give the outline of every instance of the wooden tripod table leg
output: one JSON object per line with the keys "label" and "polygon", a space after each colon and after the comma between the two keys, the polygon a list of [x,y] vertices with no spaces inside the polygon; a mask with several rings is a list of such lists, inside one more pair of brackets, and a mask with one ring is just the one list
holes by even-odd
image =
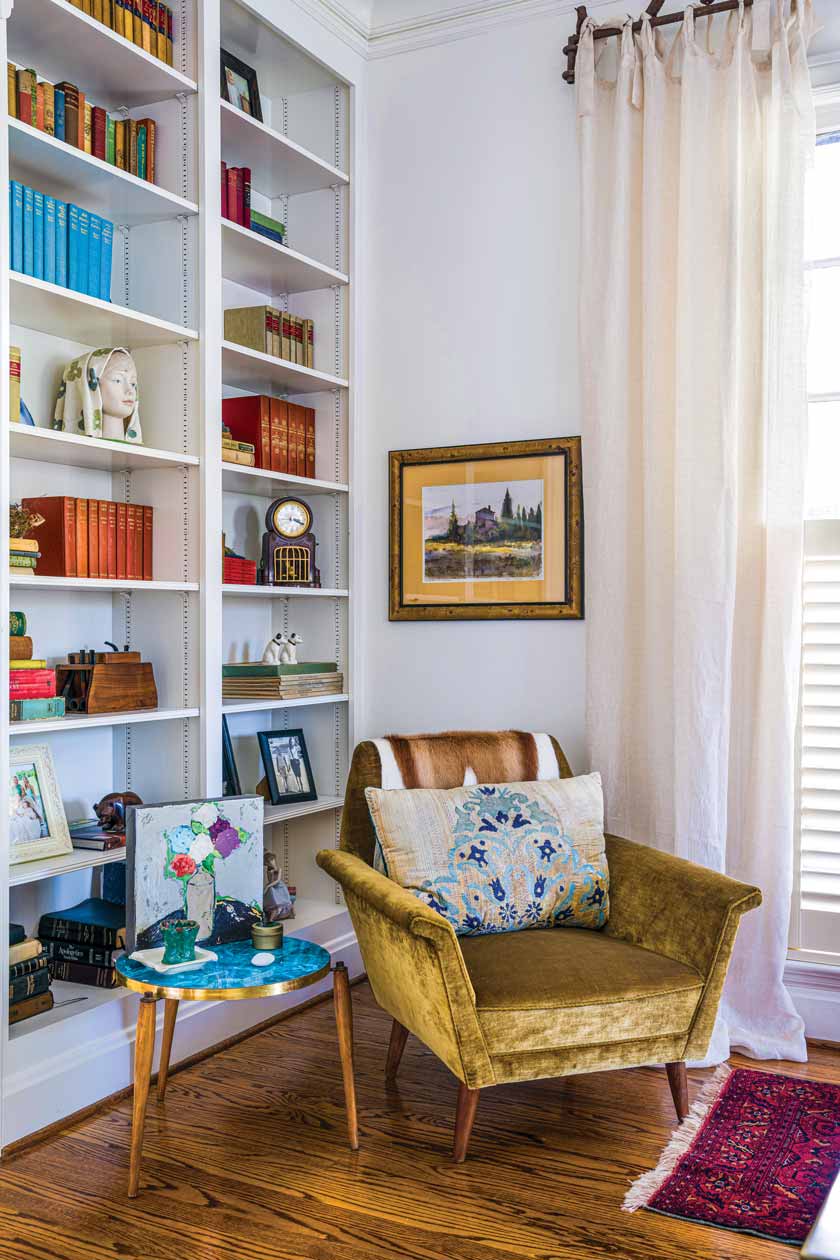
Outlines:
{"label": "wooden tripod table leg", "polygon": [[137,1197],[140,1173],[145,1116],[150,1084],[155,1036],[157,999],[148,994],[141,998],[139,1007],[135,1047],[133,1106],[128,1197]]}
{"label": "wooden tripod table leg", "polygon": [[168,1078],[170,1060],[179,1001],[175,999],[164,999],[164,1022],[157,1085],[157,1093],[158,1101],[164,1100]]}
{"label": "wooden tripod table leg", "polygon": [[351,1149],[358,1150],[359,1144],[353,1061],[352,1003],[348,972],[344,963],[337,963],[334,969],[334,1003],[345,1098],[349,1139]]}

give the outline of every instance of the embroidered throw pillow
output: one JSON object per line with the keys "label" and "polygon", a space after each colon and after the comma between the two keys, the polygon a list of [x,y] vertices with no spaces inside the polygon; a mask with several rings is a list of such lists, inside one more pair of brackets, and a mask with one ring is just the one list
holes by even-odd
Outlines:
{"label": "embroidered throw pillow", "polygon": [[473,935],[538,927],[562,926],[600,928],[608,919],[608,875],[603,828],[603,796],[599,773],[579,777],[535,782],[466,786],[453,789],[366,789],[366,796],[387,875],[449,920],[458,934]]}

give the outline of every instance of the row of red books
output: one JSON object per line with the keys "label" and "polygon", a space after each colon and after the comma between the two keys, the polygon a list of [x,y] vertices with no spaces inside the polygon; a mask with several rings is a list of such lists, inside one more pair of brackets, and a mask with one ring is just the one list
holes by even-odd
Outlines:
{"label": "row of red books", "polygon": [[43,524],[30,530],[31,536],[37,539],[41,555],[38,564],[38,575],[87,577],[117,580],[153,580],[153,508],[149,506],[63,496],[22,499],[22,507],[45,518]]}
{"label": "row of red books", "polygon": [[222,419],[235,440],[252,444],[255,450],[256,466],[263,469],[305,477],[315,478],[316,454],[315,410],[269,396],[260,395],[222,399]]}

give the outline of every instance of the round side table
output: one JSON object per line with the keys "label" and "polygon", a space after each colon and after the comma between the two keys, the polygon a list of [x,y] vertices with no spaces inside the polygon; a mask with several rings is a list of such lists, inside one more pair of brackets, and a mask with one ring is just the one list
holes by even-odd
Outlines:
{"label": "round side table", "polygon": [[[258,951],[249,940],[212,947],[219,959],[199,967],[161,973],[124,955],[115,963],[120,983],[141,994],[136,1031],[132,1127],[128,1197],[137,1197],[140,1176],[144,1123],[151,1078],[156,1026],[157,1000],[164,999],[164,1020],[157,1088],[158,1102],[164,1099],[179,1000],[237,1000],[272,996],[311,986],[329,973],[331,966],[330,953],[319,945],[293,937],[285,939],[281,948],[271,951],[275,961],[267,967],[251,966],[251,958]],[[353,1063],[352,1006],[348,972],[343,962],[332,968],[334,1003],[351,1149],[359,1149]]]}

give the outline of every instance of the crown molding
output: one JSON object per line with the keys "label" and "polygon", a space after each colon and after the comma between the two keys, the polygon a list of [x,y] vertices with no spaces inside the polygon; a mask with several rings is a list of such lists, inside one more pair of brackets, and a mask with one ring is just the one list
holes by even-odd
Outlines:
{"label": "crown molding", "polygon": [[[520,23],[547,16],[558,17],[568,16],[573,22],[576,0],[508,0],[474,0],[460,6],[417,15],[391,23],[374,24],[370,29],[368,58],[376,59],[479,35],[503,24]],[[616,0],[589,0],[589,11],[608,6],[616,8]]]}
{"label": "crown molding", "polygon": [[369,56],[369,47],[370,27],[366,24],[348,7],[339,0],[293,0],[298,8],[321,24],[328,31],[336,36],[362,58],[367,60]]}

